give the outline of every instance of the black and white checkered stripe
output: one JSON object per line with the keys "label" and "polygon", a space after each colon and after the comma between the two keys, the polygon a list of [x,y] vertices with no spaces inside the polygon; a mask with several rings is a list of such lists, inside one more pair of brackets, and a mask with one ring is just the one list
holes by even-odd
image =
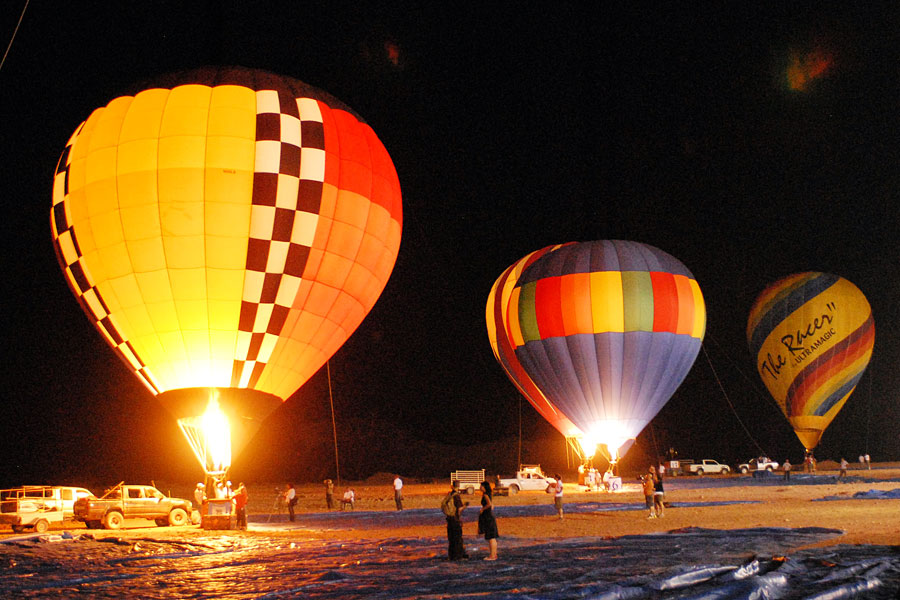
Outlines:
{"label": "black and white checkered stripe", "polygon": [[316,229],[325,173],[324,129],[319,103],[311,98],[296,99],[287,94],[271,90],[257,91],[256,156],[249,242],[236,350],[231,383],[232,387],[254,387],[270,357],[300,285]]}

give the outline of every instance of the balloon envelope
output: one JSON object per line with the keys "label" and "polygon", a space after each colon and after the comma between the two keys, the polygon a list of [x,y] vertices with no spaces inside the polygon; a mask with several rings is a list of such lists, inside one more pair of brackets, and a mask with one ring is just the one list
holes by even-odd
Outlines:
{"label": "balloon envelope", "polygon": [[815,448],[825,430],[843,406],[857,384],[870,360],[874,344],[874,321],[869,303],[857,287],[842,277],[821,272],[807,272],[789,276],[776,282],[763,291],[752,306],[748,320],[747,337],[751,353],[756,358],[759,375],[807,450]]}
{"label": "balloon envelope", "polygon": [[121,96],[95,111],[75,130],[60,160],[54,181],[51,226],[57,255],[68,282],[89,318],[130,369],[177,417],[201,414],[212,387],[220,389],[220,402],[231,417],[258,422],[314,374],[359,325],[386,285],[399,249],[402,218],[399,182],[388,153],[369,126],[335,98],[301,82],[262,71],[240,68],[207,68],[171,76],[133,95]]}
{"label": "balloon envelope", "polygon": [[699,351],[705,330],[706,312],[700,288],[689,270],[674,257],[649,245],[627,241],[600,241],[565,245],[544,254],[521,272],[509,299],[507,335],[520,364],[542,394],[589,439],[613,449],[625,448],[661,409],[686,376]]}
{"label": "balloon envelope", "polygon": [[513,383],[543,418],[567,438],[582,438],[582,432],[544,396],[524,369],[515,354],[511,340],[508,334],[508,305],[516,282],[524,269],[545,254],[560,246],[549,246],[543,249],[530,253],[506,269],[496,281],[491,289],[486,306],[486,318],[489,340],[495,357]]}

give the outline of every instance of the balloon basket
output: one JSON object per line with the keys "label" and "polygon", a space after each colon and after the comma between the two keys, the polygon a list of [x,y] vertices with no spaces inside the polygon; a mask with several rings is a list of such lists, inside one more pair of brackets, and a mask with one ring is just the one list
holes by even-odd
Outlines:
{"label": "balloon basket", "polygon": [[234,528],[234,523],[232,507],[232,500],[225,498],[221,499],[209,499],[204,504],[205,512],[201,510],[201,528],[205,530],[228,530]]}

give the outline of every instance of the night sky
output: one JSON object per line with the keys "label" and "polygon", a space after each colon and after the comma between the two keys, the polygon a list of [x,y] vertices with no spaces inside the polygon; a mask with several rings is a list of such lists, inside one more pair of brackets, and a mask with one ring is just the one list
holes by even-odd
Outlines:
{"label": "night sky", "polygon": [[[31,2],[0,72],[0,106],[4,120],[0,149],[5,253],[0,486],[63,481],[88,484],[196,478],[200,472],[174,421],[116,357],[84,316],[56,264],[49,225],[52,174],[70,133],[92,112],[142,79],[204,65],[242,65],[288,75],[327,91],[355,109],[374,129],[394,160],[404,197],[403,241],[392,277],[372,312],[330,363],[342,477],[365,478],[379,471],[442,477],[453,467],[511,471],[517,462],[520,409],[524,460],[565,468],[564,441],[519,395],[492,356],[483,319],[487,293],[501,271],[530,251],[571,240],[626,239],[649,243],[677,257],[693,272],[705,296],[709,319],[703,348],[685,382],[637,441],[633,463],[672,445],[685,457],[715,458],[732,464],[763,452],[798,462],[804,450],[756,374],[744,335],[749,307],[766,285],[788,274],[810,270],[837,273],[857,285],[870,301],[877,329],[870,368],[816,450],[820,460],[871,454],[873,461],[899,460],[900,302],[900,122],[900,5],[884,1],[823,8],[817,3],[706,3],[705,8],[653,3],[602,3],[590,10],[510,3],[503,8],[411,8],[405,3],[365,9],[295,3],[150,2],[85,9],[74,3]],[[314,481],[334,474],[328,382],[324,369],[271,416],[234,468],[236,477],[259,481]],[[0,40],[6,48],[25,2],[15,1],[0,8]]]}

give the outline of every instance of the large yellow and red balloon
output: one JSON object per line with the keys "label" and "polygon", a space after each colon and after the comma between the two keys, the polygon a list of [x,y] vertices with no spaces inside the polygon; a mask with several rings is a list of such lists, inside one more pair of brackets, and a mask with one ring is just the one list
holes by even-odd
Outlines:
{"label": "large yellow and red balloon", "polygon": [[751,353],[756,358],[759,375],[793,428],[804,447],[810,451],[817,446],[823,433],[844,405],[857,384],[870,360],[874,345],[875,328],[871,308],[864,295],[854,284],[839,276],[817,272],[806,272],[789,276],[772,284],[760,294],[751,308],[747,328],[747,338]]}
{"label": "large yellow and red balloon", "polygon": [[[523,380],[520,369],[548,403],[574,426],[589,446],[600,444],[612,458],[623,455],[634,439],[666,403],[688,373],[698,353],[705,332],[706,312],[699,286],[690,271],[674,257],[650,245],[618,240],[568,244],[539,251],[537,258],[526,257],[514,265],[494,286],[506,289],[494,318],[495,327],[505,329],[496,337],[508,343],[515,361],[494,349],[499,361],[517,384]],[[534,405],[528,386],[520,385]],[[491,305],[489,301],[488,320],[491,332]]]}
{"label": "large yellow and red balloon", "polygon": [[54,182],[51,224],[56,251],[67,280],[89,318],[134,374],[179,418],[200,415],[213,387],[234,425],[258,423],[310,378],[357,328],[384,289],[398,254],[402,224],[401,195],[397,175],[385,148],[368,125],[334,97],[296,80],[257,70],[238,68],[205,68],[168,77],[136,94],[122,96],[95,110],[74,132],[59,162]]}

